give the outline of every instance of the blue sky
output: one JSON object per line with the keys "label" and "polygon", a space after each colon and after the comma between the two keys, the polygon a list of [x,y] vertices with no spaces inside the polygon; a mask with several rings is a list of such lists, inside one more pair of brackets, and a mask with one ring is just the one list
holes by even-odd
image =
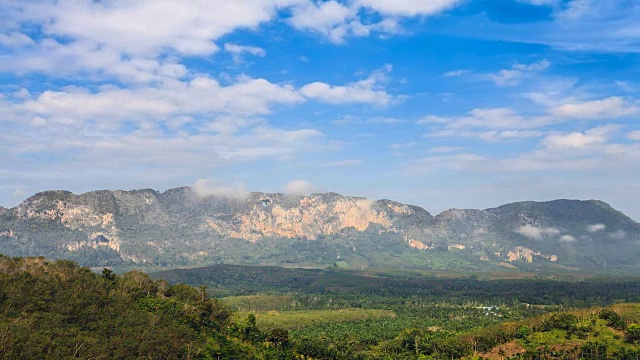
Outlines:
{"label": "blue sky", "polygon": [[0,206],[13,207],[35,192],[61,188],[78,193],[98,189],[172,188],[191,184],[204,193],[240,196],[248,191],[303,193],[331,191],[376,199],[387,198],[422,206],[434,214],[448,208],[486,208],[520,200],[600,199],[640,221],[640,97],[640,2],[619,0],[363,0],[323,1],[301,0],[193,1],[187,5],[173,1],[4,1],[0,5]]}

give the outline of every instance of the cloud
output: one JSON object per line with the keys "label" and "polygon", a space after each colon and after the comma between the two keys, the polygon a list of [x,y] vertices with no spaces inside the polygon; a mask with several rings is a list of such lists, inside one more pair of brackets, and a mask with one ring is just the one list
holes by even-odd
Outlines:
{"label": "cloud", "polygon": [[274,84],[264,79],[241,78],[235,83],[228,86],[221,86],[216,80],[203,76],[192,79],[188,82],[173,82],[160,87],[130,88],[106,87],[98,92],[91,92],[82,88],[69,88],[63,91],[46,91],[36,97],[12,105],[16,112],[31,114],[61,124],[83,124],[89,121],[107,122],[134,121],[148,120],[153,121],[162,121],[174,116],[186,114],[209,114],[216,113],[249,116],[269,113],[271,104],[296,104],[304,100],[292,86]]}
{"label": "cloud", "polygon": [[333,0],[316,2],[301,2],[292,8],[292,15],[287,21],[296,29],[311,31],[322,35],[332,42],[338,44],[343,44],[349,36],[363,37],[368,36],[373,32],[379,32],[383,34],[393,34],[401,31],[400,21],[404,18],[409,18],[417,16],[430,16],[452,8],[463,1],[457,0],[398,0],[393,2],[382,0],[362,0],[350,1],[345,3]]}
{"label": "cloud", "polygon": [[460,171],[477,171],[486,166],[488,160],[486,157],[472,153],[463,153],[459,154],[455,154],[436,156],[430,156],[409,161],[403,164],[404,170],[410,173],[422,173],[434,171],[440,169],[446,169]]}
{"label": "cloud", "polygon": [[564,104],[557,107],[551,110],[552,114],[562,117],[566,117],[584,119],[613,118],[617,118],[626,116],[636,114],[640,111],[639,107],[633,104],[629,104],[626,100],[620,97],[613,96],[603,99]]}
{"label": "cloud", "polygon": [[588,231],[593,233],[595,232],[602,231],[606,229],[606,225],[602,224],[592,224],[594,225],[590,225],[587,227]]}
{"label": "cloud", "polygon": [[576,241],[576,239],[575,237],[571,235],[566,234],[561,237],[560,238],[559,240],[563,242],[572,242]]}
{"label": "cloud", "polygon": [[459,77],[469,72],[469,70],[460,69],[462,70],[449,71],[444,73],[443,76],[444,77]]}
{"label": "cloud", "polygon": [[225,51],[231,53],[233,58],[234,62],[239,63],[241,60],[241,54],[248,54],[260,57],[266,56],[266,51],[262,48],[258,47],[250,46],[239,45],[231,43],[225,43],[224,46]]}
{"label": "cloud", "polygon": [[400,143],[390,144],[388,147],[388,148],[397,150],[400,149],[408,148],[417,146],[419,144],[416,142],[408,142],[406,143]]}
{"label": "cloud", "polygon": [[293,195],[307,195],[315,191],[316,187],[310,182],[305,180],[293,180],[286,185],[284,189],[285,193]]}
{"label": "cloud", "polygon": [[551,135],[545,138],[542,143],[547,148],[553,149],[574,148],[580,148],[602,144],[606,141],[606,137],[601,134],[588,134],[577,132],[573,132],[568,134],[561,134]]}
{"label": "cloud", "polygon": [[558,5],[558,4],[560,0],[515,0],[519,2],[537,6],[553,6]]}
{"label": "cloud", "polygon": [[530,64],[514,64],[511,69],[504,69],[497,72],[497,73],[481,75],[480,78],[494,82],[497,86],[514,86],[520,84],[525,79],[531,76],[532,74],[541,72],[547,69],[551,64],[546,58],[538,62]]}
{"label": "cloud", "polygon": [[635,130],[633,131],[632,131],[627,134],[627,138],[634,141],[640,141],[640,130]]}
{"label": "cloud", "polygon": [[616,232],[608,234],[609,238],[616,240],[622,240],[626,239],[627,235],[626,231],[620,230],[616,231]]}
{"label": "cloud", "polygon": [[347,159],[345,160],[341,160],[332,162],[325,164],[325,166],[330,167],[347,167],[356,166],[362,164],[363,160],[351,159]]}
{"label": "cloud", "polygon": [[0,45],[8,47],[22,47],[36,44],[30,37],[22,33],[18,32],[10,32],[12,33],[4,34],[0,33]]}
{"label": "cloud", "polygon": [[436,147],[431,148],[427,151],[430,153],[448,153],[455,152],[465,149],[462,147],[442,146],[438,146]]}
{"label": "cloud", "polygon": [[618,126],[606,126],[604,127],[594,128],[584,132],[573,132],[565,134],[555,134],[547,136],[546,138],[542,140],[541,145],[546,148],[552,150],[556,150],[572,148],[575,149],[595,146],[605,144],[610,133],[618,129]]}
{"label": "cloud", "polygon": [[217,182],[211,179],[200,179],[190,186],[194,193],[199,197],[220,196],[240,199],[245,198],[248,194],[244,184],[238,183],[227,185],[218,184]]}
{"label": "cloud", "polygon": [[311,99],[315,99],[332,104],[357,103],[369,104],[379,106],[385,106],[389,105],[394,101],[394,97],[381,89],[381,84],[386,81],[386,74],[391,70],[391,66],[387,65],[383,70],[374,72],[366,79],[350,83],[343,86],[336,86],[327,84],[323,82],[315,82],[305,85],[300,89],[300,93],[306,97]]}
{"label": "cloud", "polygon": [[355,2],[362,6],[385,15],[398,16],[407,16],[411,17],[416,16],[426,16],[433,15],[452,8],[461,3],[462,3],[462,0],[397,0],[393,1],[381,0],[358,0]]}
{"label": "cloud", "polygon": [[186,4],[169,1],[145,1],[108,3],[98,2],[65,3],[36,5],[27,10],[35,11],[35,17],[45,24],[44,33],[67,37],[82,42],[93,42],[132,56],[154,57],[167,49],[186,55],[201,55],[214,53],[217,49],[213,41],[239,28],[251,28],[272,19],[278,6],[278,2],[258,0],[252,2],[240,1],[219,1],[215,3],[216,11],[211,11],[212,2],[198,1]]}
{"label": "cloud", "polygon": [[293,9],[293,15],[289,20],[292,26],[297,29],[311,30],[322,34],[334,42],[339,43],[343,42],[345,37],[351,33],[350,25],[348,21],[355,16],[355,10],[336,1],[331,0],[318,3],[308,2]]}
{"label": "cloud", "polygon": [[559,229],[553,228],[544,228],[538,227],[531,225],[524,225],[514,230],[518,233],[524,236],[534,240],[540,240],[544,237],[548,235],[556,235],[560,233]]}
{"label": "cloud", "polygon": [[427,116],[417,122],[419,124],[446,124],[446,128],[450,129],[469,128],[489,128],[496,129],[513,128],[532,127],[536,124],[528,124],[526,119],[516,113],[512,110],[507,108],[478,108],[470,111],[467,116],[444,118],[446,117]]}

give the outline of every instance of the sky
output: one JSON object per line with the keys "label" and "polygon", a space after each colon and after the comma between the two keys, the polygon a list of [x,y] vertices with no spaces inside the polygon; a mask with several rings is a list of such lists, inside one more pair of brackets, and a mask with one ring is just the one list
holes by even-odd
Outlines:
{"label": "sky", "polygon": [[598,199],[640,221],[640,0],[353,0],[65,1],[4,1],[0,2],[0,205],[11,208],[38,191],[60,189],[80,193],[93,190],[153,188],[160,191],[190,185],[202,193],[240,196],[248,191],[300,193],[331,192],[377,199],[385,198],[421,206],[435,215],[448,208],[488,208],[523,200]]}

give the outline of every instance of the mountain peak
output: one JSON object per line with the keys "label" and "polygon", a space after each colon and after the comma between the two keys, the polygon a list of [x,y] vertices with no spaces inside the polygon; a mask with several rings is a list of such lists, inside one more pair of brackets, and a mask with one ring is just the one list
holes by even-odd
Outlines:
{"label": "mountain peak", "polygon": [[516,202],[489,209],[448,209],[434,217],[423,208],[386,199],[373,200],[330,192],[304,196],[279,193],[251,192],[242,197],[200,193],[188,186],[159,192],[152,189],[121,191],[102,190],[75,195],[67,191],[46,191],[33,195],[16,208],[0,210],[0,251],[12,255],[41,255],[91,261],[88,265],[121,263],[172,264],[203,264],[219,262],[284,265],[289,264],[331,266],[337,259],[357,267],[377,266],[430,268],[444,261],[478,267],[509,262],[517,265],[518,261],[575,266],[634,265],[640,262],[640,225],[602,201],[561,199],[541,202],[530,201]]}

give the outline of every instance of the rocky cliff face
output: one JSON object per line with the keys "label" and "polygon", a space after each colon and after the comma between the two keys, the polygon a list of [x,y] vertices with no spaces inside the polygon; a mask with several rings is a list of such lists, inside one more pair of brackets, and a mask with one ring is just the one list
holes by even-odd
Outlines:
{"label": "rocky cliff face", "polygon": [[372,224],[378,224],[390,231],[397,231],[393,226],[391,218],[387,212],[393,212],[393,209],[383,210],[374,209],[374,202],[363,198],[346,197],[335,194],[317,194],[305,197],[299,197],[282,200],[284,195],[278,194],[255,193],[249,197],[247,211],[234,214],[230,223],[226,217],[206,219],[207,225],[214,231],[224,236],[252,241],[257,241],[266,237],[304,238],[314,240],[320,235],[331,235],[339,233],[346,228],[352,228],[358,231],[364,231]]}
{"label": "rocky cliff face", "polygon": [[150,189],[130,191],[99,191],[78,195],[61,191],[52,191],[36,194],[14,209],[0,209],[0,251],[12,255],[44,255],[56,257],[88,258],[98,262],[129,261],[144,263],[174,264],[205,263],[209,261],[230,261],[277,262],[285,255],[313,262],[314,250],[323,262],[331,262],[329,254],[342,261],[349,260],[364,264],[394,253],[396,257],[411,256],[418,266],[422,258],[426,264],[439,254],[449,253],[468,261],[531,263],[549,263],[606,265],[616,261],[626,264],[640,263],[640,225],[602,202],[561,200],[543,203],[528,202],[511,204],[488,210],[450,209],[434,217],[422,208],[386,200],[373,200],[330,193],[296,196],[282,194],[252,193],[241,199],[211,196],[201,197],[189,188],[179,188],[160,193]]}

